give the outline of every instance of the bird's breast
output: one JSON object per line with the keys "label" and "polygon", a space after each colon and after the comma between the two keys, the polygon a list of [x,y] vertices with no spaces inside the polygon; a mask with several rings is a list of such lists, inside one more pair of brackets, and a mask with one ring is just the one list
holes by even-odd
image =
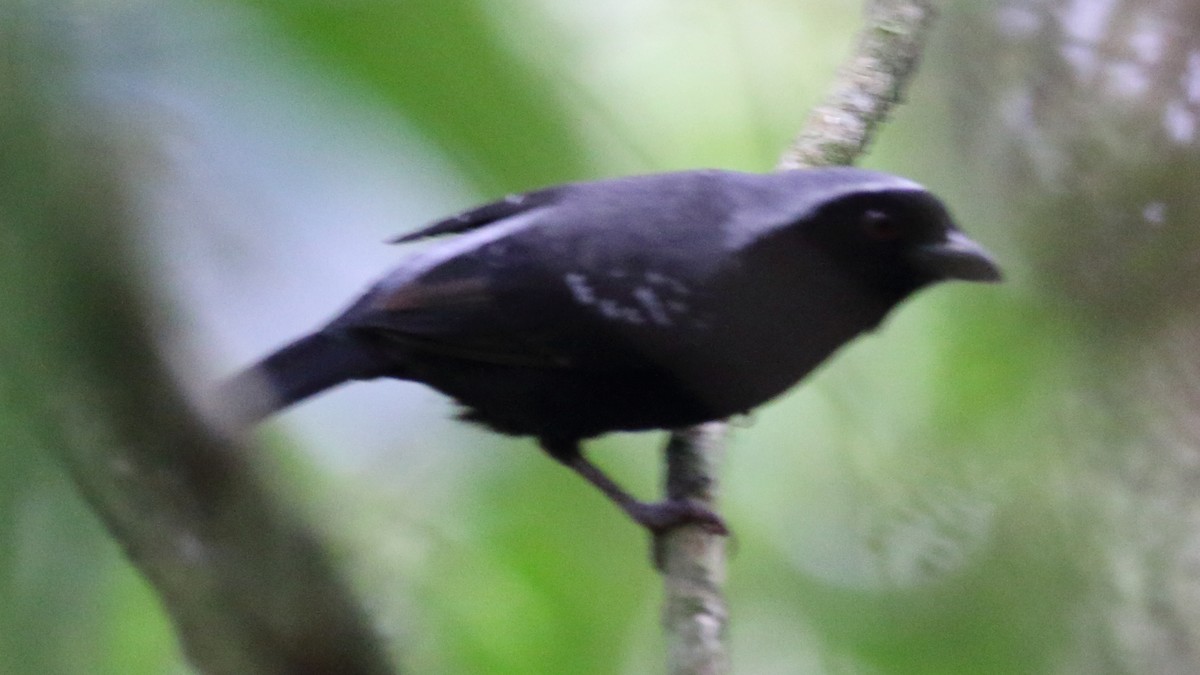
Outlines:
{"label": "bird's breast", "polygon": [[833,275],[824,275],[811,270],[791,269],[772,275],[763,275],[710,288],[709,298],[693,307],[689,320],[693,329],[677,343],[681,351],[672,369],[691,391],[703,392],[709,404],[724,415],[746,412],[793,387],[839,349],[859,335],[875,328],[888,312],[888,304],[861,287]]}

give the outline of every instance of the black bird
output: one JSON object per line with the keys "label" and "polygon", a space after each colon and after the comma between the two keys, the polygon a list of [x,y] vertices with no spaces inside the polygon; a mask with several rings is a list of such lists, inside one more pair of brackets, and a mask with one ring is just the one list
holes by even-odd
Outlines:
{"label": "black bird", "polygon": [[251,423],[309,396],[348,381],[386,377],[422,382],[456,399],[464,407],[461,417],[505,434],[534,436],[546,452],[600,488],[634,520],[656,533],[689,521],[723,532],[719,517],[690,501],[640,502],[626,493],[581,454],[580,440],[615,431],[677,428],[744,413],[787,390],[853,337],[875,328],[892,308],[918,289],[943,280],[999,281],[1000,271],[983,249],[959,232],[940,200],[914,182],[884,173],[841,167],[758,174],[701,170],[562,185],[510,197],[462,213],[395,240],[399,242],[453,235],[404,261],[325,327],[288,345],[231,380],[221,393],[222,403],[243,423]]}

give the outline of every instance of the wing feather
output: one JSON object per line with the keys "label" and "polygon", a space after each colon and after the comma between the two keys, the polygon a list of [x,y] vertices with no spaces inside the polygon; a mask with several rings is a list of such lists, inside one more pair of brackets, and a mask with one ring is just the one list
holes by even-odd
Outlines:
{"label": "wing feather", "polygon": [[503,199],[483,205],[433,223],[414,232],[398,236],[390,240],[390,243],[406,243],[432,237],[467,232],[551,203],[560,191],[557,187],[521,194],[509,195]]}

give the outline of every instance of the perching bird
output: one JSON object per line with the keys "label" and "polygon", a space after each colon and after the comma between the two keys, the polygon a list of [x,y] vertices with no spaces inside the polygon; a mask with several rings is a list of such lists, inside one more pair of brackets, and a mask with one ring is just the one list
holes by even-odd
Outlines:
{"label": "perching bird", "polygon": [[998,281],[1001,273],[985,251],[956,228],[942,203],[918,184],[884,173],[843,167],[789,171],[762,175],[710,169],[562,185],[511,197],[467,211],[395,240],[399,243],[443,235],[447,238],[404,261],[325,327],[288,345],[234,378],[222,391],[223,404],[247,424],[342,382],[386,377],[423,382],[463,405],[461,417],[505,434],[535,437],[546,452],[594,484],[636,521],[656,533],[690,521],[723,532],[719,517],[688,501],[641,502],[627,494],[581,454],[580,441],[613,431],[677,428],[744,413],[786,391],[853,337],[875,328],[892,308],[919,289],[942,280]]}

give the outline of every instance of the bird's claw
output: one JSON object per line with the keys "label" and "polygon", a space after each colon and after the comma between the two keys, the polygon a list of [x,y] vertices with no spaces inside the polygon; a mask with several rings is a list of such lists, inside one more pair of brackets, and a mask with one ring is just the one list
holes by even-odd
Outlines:
{"label": "bird's claw", "polygon": [[686,499],[672,499],[652,503],[640,502],[630,507],[629,514],[634,520],[656,536],[663,534],[679,527],[690,525],[697,525],[709,533],[716,535],[728,535],[729,531],[722,518],[702,503]]}

